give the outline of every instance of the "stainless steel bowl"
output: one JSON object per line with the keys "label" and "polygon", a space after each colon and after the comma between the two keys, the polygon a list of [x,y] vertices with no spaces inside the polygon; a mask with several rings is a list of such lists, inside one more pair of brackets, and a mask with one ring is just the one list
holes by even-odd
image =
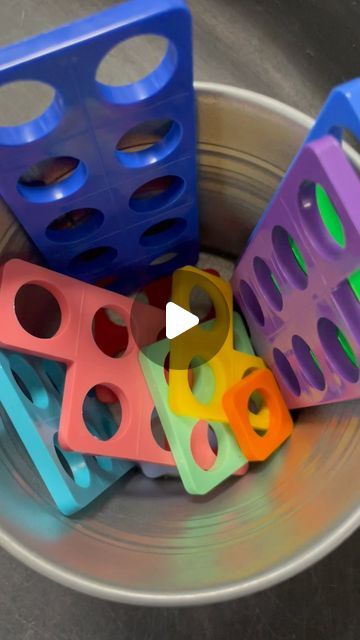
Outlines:
{"label": "stainless steel bowl", "polygon": [[[298,412],[294,436],[271,460],[256,467],[242,480],[230,480],[207,497],[192,497],[185,494],[180,482],[174,479],[150,481],[137,474],[130,475],[81,514],[70,519],[60,515],[49,498],[15,436],[0,432],[0,542],[5,549],[36,570],[69,587],[110,600],[147,605],[189,605],[213,602],[246,595],[273,585],[299,572],[324,556],[354,531],[359,524],[360,402],[350,402]],[[301,113],[269,98],[232,87],[199,83],[197,87],[199,112],[199,178],[203,249],[202,263],[220,265],[223,273],[227,273],[302,140],[312,121]],[[29,250],[24,237],[9,216],[3,224],[1,248],[3,255],[23,254]]]}

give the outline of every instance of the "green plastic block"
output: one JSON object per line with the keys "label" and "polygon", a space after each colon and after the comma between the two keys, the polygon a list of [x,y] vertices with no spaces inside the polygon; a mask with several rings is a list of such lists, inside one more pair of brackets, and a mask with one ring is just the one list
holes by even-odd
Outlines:
{"label": "green plastic block", "polygon": [[240,315],[234,311],[233,315],[234,349],[240,352],[249,354],[250,355],[254,355],[254,351],[248,334]]}
{"label": "green plastic block", "polygon": [[[171,411],[168,401],[168,387],[164,372],[164,364],[169,351],[169,340],[164,340],[145,348],[140,354],[140,362],[150,391],[184,486],[188,493],[201,495],[206,494],[245,465],[247,460],[241,451],[235,439],[229,426],[225,423],[199,421],[195,419],[178,416]],[[209,367],[205,366],[197,367],[197,374],[194,383],[193,391],[205,401],[211,393],[211,381],[209,375]],[[238,350],[253,353],[251,345],[244,326],[238,314],[234,314],[234,344]],[[218,449],[216,459],[212,467],[207,468],[207,464],[211,451],[208,438],[208,426],[212,429],[216,436]]]}

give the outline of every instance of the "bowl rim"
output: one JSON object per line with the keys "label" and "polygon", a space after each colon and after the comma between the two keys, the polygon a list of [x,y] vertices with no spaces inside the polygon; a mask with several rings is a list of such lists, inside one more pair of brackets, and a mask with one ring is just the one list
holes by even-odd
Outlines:
{"label": "bowl rim", "polygon": [[[299,573],[323,558],[338,546],[360,526],[360,504],[337,524],[331,532],[314,541],[310,547],[301,551],[284,563],[248,580],[224,586],[196,591],[176,592],[148,592],[109,586],[99,581],[77,576],[70,571],[62,569],[54,563],[45,560],[38,554],[30,551],[0,527],[0,544],[3,549],[30,568],[64,586],[91,596],[110,601],[141,606],[195,606],[211,604],[246,596],[271,587]],[[314,121],[304,113],[286,104],[262,94],[230,85],[197,81],[195,85],[197,93],[236,99],[266,107],[281,116],[282,115],[309,129]]]}

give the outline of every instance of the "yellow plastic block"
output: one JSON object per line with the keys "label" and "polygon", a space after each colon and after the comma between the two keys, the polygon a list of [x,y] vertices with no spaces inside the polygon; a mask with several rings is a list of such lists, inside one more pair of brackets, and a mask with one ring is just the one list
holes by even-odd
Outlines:
{"label": "yellow plastic block", "polygon": [[[256,356],[235,351],[233,345],[233,304],[232,291],[228,282],[193,267],[185,267],[176,271],[173,277],[172,301],[190,311],[190,297],[193,287],[199,287],[205,290],[212,300],[216,316],[210,327],[201,324],[171,341],[169,381],[169,403],[173,412],[179,415],[201,419],[227,422],[227,418],[222,403],[223,394],[251,370],[265,368],[264,360]],[[250,413],[251,424],[257,429],[264,429],[268,418],[266,408],[257,414]],[[199,386],[192,379],[205,374],[209,380],[205,397],[198,396],[196,391]],[[193,368],[193,376],[188,375],[189,368]]]}

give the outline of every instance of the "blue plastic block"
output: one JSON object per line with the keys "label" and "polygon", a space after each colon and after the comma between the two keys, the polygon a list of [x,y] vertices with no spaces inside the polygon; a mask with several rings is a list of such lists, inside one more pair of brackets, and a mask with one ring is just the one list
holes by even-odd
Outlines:
{"label": "blue plastic block", "polygon": [[[132,463],[111,458],[93,457],[65,451],[58,445],[57,436],[61,407],[61,400],[65,374],[63,367],[54,361],[47,361],[2,350],[0,354],[0,403],[12,423],[53,499],[60,511],[66,515],[70,515],[86,506],[133,467]],[[88,425],[92,418],[99,424],[98,416],[100,412],[104,431],[106,431],[109,410],[105,406],[101,408],[94,397],[94,403],[88,405],[89,413],[86,417]]]}
{"label": "blue plastic block", "polygon": [[[149,264],[162,253],[177,251],[179,256],[178,266],[195,262],[198,254],[198,221],[196,195],[196,158],[195,105],[192,70],[191,14],[183,0],[134,0],[82,20],[0,50],[0,86],[20,80],[40,81],[54,88],[56,97],[46,111],[32,122],[12,127],[0,127],[0,152],[1,194],[42,254],[50,267],[92,283],[111,272],[126,273],[127,287],[138,281],[138,273],[132,278],[131,264]],[[161,36],[169,42],[163,62],[145,78],[126,86],[106,86],[96,79],[97,70],[104,57],[118,44],[127,39],[146,34]],[[134,127],[146,123],[155,128],[154,121],[171,123],[166,130],[160,128],[160,139],[148,148],[131,153],[117,150],[117,142]],[[52,185],[41,182],[42,169],[37,174],[37,180],[29,179],[28,169],[51,158],[74,158],[77,162]],[[142,278],[159,277],[150,270],[142,270]],[[164,263],[160,276],[170,272],[174,266]]]}
{"label": "blue plastic block", "polygon": [[[283,178],[277,188],[268,206],[258,222],[248,240],[248,244],[259,230],[268,212],[281,188],[286,177],[291,170],[305,144],[323,137],[329,134],[334,136],[341,142],[343,138],[344,131],[348,129],[360,142],[360,77],[333,88],[323,106],[307,136],[288,168]],[[310,174],[308,179],[311,180]]]}
{"label": "blue plastic block", "polygon": [[360,140],[360,78],[357,78],[334,88],[329,95],[318,116],[306,140],[308,142],[318,139],[328,134],[333,134],[340,142],[343,136],[343,129],[348,130]]}

